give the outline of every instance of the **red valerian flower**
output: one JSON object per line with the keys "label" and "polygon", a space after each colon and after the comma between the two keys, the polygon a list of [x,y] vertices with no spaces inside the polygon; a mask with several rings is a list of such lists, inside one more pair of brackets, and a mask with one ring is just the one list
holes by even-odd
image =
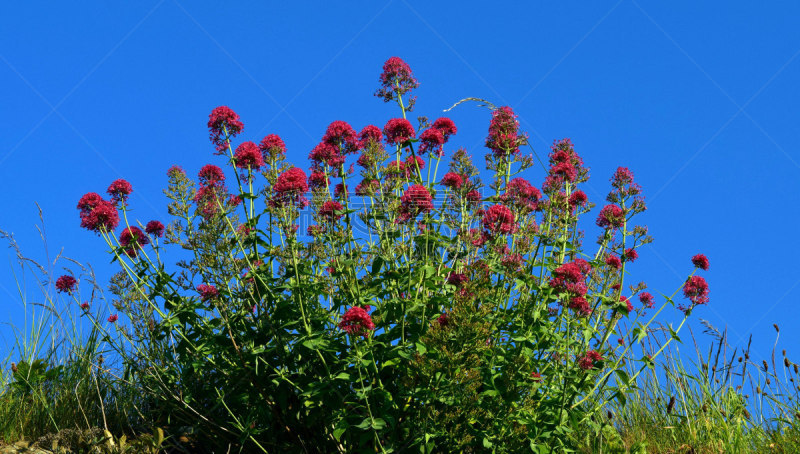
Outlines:
{"label": "red valerian flower", "polygon": [[77,281],[73,276],[67,275],[61,275],[56,281],[55,286],[58,292],[62,292],[70,294],[74,291]]}
{"label": "red valerian flower", "polygon": [[605,259],[605,263],[613,268],[618,269],[622,267],[622,263],[619,257],[613,254],[608,254]]}
{"label": "red valerian flower", "polygon": [[156,220],[152,220],[147,223],[145,228],[145,232],[151,235],[158,237],[162,237],[164,233],[165,227],[160,221]]}
{"label": "red valerian flower", "polygon": [[626,305],[626,312],[628,313],[632,312],[634,308],[631,302],[629,297],[627,297],[620,295],[619,300],[620,302],[624,302]]}
{"label": "red valerian flower", "polygon": [[596,223],[599,227],[608,229],[609,228],[621,228],[625,220],[625,216],[623,211],[618,205],[610,204],[604,207],[599,214]]}
{"label": "red valerian flower", "polygon": [[613,176],[611,180],[613,186],[621,188],[624,185],[633,183],[634,177],[633,173],[629,169],[625,167],[618,167]]}
{"label": "red valerian flower", "polygon": [[643,292],[639,294],[639,299],[646,307],[650,308],[654,307],[653,296],[653,295],[647,292]]}
{"label": "red valerian flower", "polygon": [[[425,168],[425,161],[421,157],[417,156],[408,156],[405,162],[406,164],[406,168],[412,170],[410,171],[415,171],[417,167],[421,170]],[[416,167],[415,164],[415,160],[416,162]]]}
{"label": "red valerian flower", "polygon": [[309,159],[317,164],[326,164],[332,167],[338,167],[345,162],[345,156],[341,154],[339,149],[333,144],[323,141],[314,148],[309,154]]}
{"label": "red valerian flower", "polygon": [[577,176],[577,172],[574,166],[569,162],[562,162],[553,165],[549,172],[551,175],[558,176],[569,182],[573,182]]}
{"label": "red valerian flower", "polygon": [[694,305],[705,304],[709,302],[709,296],[708,298],[709,288],[707,282],[702,276],[691,276],[686,282],[684,286],[684,294]]}
{"label": "red valerian flower", "polygon": [[371,125],[367,125],[361,130],[359,134],[359,138],[363,146],[366,147],[368,143],[373,142],[371,143],[380,144],[383,138],[382,132],[377,126]]}
{"label": "red valerian flower", "polygon": [[627,249],[626,249],[623,255],[623,259],[627,262],[634,262],[638,257],[638,252],[633,248],[629,248]]}
{"label": "red valerian flower", "polygon": [[[418,87],[418,82],[413,76],[409,65],[399,57],[391,57],[383,64],[383,71],[380,76],[381,87],[376,91],[375,96],[383,98],[385,102],[395,100],[400,96]],[[410,112],[414,101],[410,101],[406,109]]]}
{"label": "red valerian flower", "polygon": [[420,155],[424,155],[425,153],[429,152],[438,157],[442,157],[444,153],[443,148],[445,141],[443,133],[438,129],[432,127],[427,129],[420,134],[420,145],[418,151]]}
{"label": "red valerian flower", "polygon": [[239,115],[227,106],[220,106],[212,110],[209,116],[208,126],[210,133],[210,140],[216,147],[218,153],[222,153],[227,145],[225,142],[227,138],[232,138],[239,134],[243,129],[243,124],[239,119]]}
{"label": "red valerian flower", "polygon": [[601,354],[595,350],[589,350],[584,356],[579,359],[578,364],[580,368],[584,370],[588,370],[596,368],[600,366],[600,363],[604,360]]}
{"label": "red valerian flower", "polygon": [[361,196],[370,196],[376,194],[380,189],[380,184],[378,180],[372,179],[365,179],[355,187],[354,191],[356,195]]}
{"label": "red valerian flower", "polygon": [[273,200],[278,203],[304,204],[304,195],[309,189],[305,173],[299,168],[293,167],[279,175],[273,188],[274,196]]}
{"label": "red valerian flower", "polygon": [[524,178],[518,177],[508,181],[505,193],[500,196],[500,200],[518,209],[527,211],[528,210],[532,211],[537,209],[538,203],[541,198],[541,192]]}
{"label": "red valerian flower", "polygon": [[552,271],[552,278],[548,284],[558,292],[566,292],[581,296],[585,296],[588,290],[585,282],[585,275],[591,270],[591,266],[584,259],[577,259],[564,264]]}
{"label": "red valerian flower", "polygon": [[88,311],[89,307],[90,307],[88,302],[83,302],[80,306],[81,309],[85,311]]}
{"label": "red valerian flower", "polygon": [[515,231],[514,213],[506,206],[497,204],[488,208],[484,213],[482,221],[483,227],[492,234],[509,234]]}
{"label": "red valerian flower", "polygon": [[220,211],[220,203],[224,203],[227,198],[225,185],[214,182],[217,184],[201,185],[197,192],[195,193],[194,200],[200,213],[204,219],[208,220]]}
{"label": "red valerian flower", "polygon": [[581,190],[577,190],[571,194],[568,200],[571,209],[574,211],[576,207],[581,206],[586,206],[588,199],[587,195]]}
{"label": "red valerian flower", "polygon": [[371,331],[375,329],[375,326],[370,316],[364,308],[357,306],[353,306],[344,314],[338,326],[342,330],[351,335],[362,335],[366,338]]}
{"label": "red valerian flower", "polygon": [[430,193],[424,185],[414,184],[407,189],[401,197],[401,203],[399,221],[404,222],[417,217],[420,213],[424,213],[433,209],[432,198]]}
{"label": "red valerian flower", "polygon": [[132,191],[132,185],[127,181],[123,179],[117,179],[111,183],[106,192],[111,196],[113,203],[125,203],[128,197]]}
{"label": "red valerian flower", "polygon": [[573,296],[569,301],[568,307],[573,310],[577,312],[581,316],[586,316],[591,315],[591,307],[588,301],[582,296]]}
{"label": "red valerian flower", "polygon": [[108,322],[111,323],[115,323],[118,319],[118,315],[114,314],[113,314],[108,317]]}
{"label": "red valerian flower", "polygon": [[698,254],[694,256],[693,256],[691,260],[694,266],[703,270],[708,270],[709,266],[709,261],[707,257],[703,254]]}
{"label": "red valerian flower", "polygon": [[132,226],[123,230],[120,236],[119,241],[125,252],[129,257],[137,257],[137,250],[150,243],[149,237],[144,234],[138,227]]}
{"label": "red valerian flower", "polygon": [[450,323],[450,317],[446,314],[441,314],[437,319],[437,323],[438,323],[440,327],[447,327]]}
{"label": "red valerian flower", "polygon": [[447,283],[453,285],[457,287],[461,287],[464,283],[468,282],[468,278],[465,274],[461,273],[451,273],[447,279]]}
{"label": "red valerian flower", "polygon": [[253,141],[247,141],[238,146],[234,154],[234,158],[236,167],[245,169],[249,168],[253,170],[257,170],[264,165],[262,153],[258,146]]}
{"label": "red valerian flower", "polygon": [[212,285],[203,284],[199,284],[196,288],[201,297],[202,301],[207,301],[217,297],[219,293],[217,288]]}
{"label": "red valerian flower", "polygon": [[361,146],[358,135],[352,127],[347,122],[341,121],[334,121],[329,125],[323,138],[323,142],[330,144],[337,148],[338,151],[344,154],[356,153]]}
{"label": "red valerian flower", "polygon": [[537,372],[531,372],[531,377],[534,382],[540,382],[541,380],[541,374]]}
{"label": "red valerian flower", "polygon": [[453,190],[459,189],[463,185],[463,180],[461,176],[453,172],[447,172],[442,178],[440,184]]}
{"label": "red valerian flower", "polygon": [[207,164],[201,168],[201,169],[198,173],[198,177],[201,184],[208,185],[214,185],[218,183],[223,183],[225,180],[225,176],[221,168],[215,165]]}
{"label": "red valerian flower", "polygon": [[310,176],[308,178],[308,183],[311,188],[326,188],[329,182],[328,178],[323,171],[312,168]]}
{"label": "red valerian flower", "polygon": [[454,123],[450,118],[444,117],[440,117],[432,123],[432,128],[439,130],[442,134],[444,138],[445,142],[448,141],[451,135],[455,135],[457,133],[457,129]]}
{"label": "red valerian flower", "polygon": [[259,148],[262,153],[262,159],[266,162],[284,158],[286,151],[286,146],[283,140],[277,134],[269,134],[263,138],[259,145]]}
{"label": "red valerian flower", "polygon": [[481,202],[482,198],[480,192],[476,190],[471,190],[473,191],[469,191],[466,195],[466,200],[471,204],[475,205]]}
{"label": "red valerian flower", "polygon": [[81,197],[77,206],[80,211],[81,226],[95,232],[99,233],[102,231],[112,231],[119,225],[119,217],[116,206],[111,202],[103,200],[98,194],[91,192]]}
{"label": "red valerian flower", "polygon": [[322,206],[319,211],[319,215],[324,218],[324,220],[328,222],[332,222],[336,221],[342,217],[341,211],[345,208],[339,203],[331,200],[332,201],[326,201]]}
{"label": "red valerian flower", "polygon": [[383,132],[386,138],[387,143],[392,144],[400,145],[415,137],[415,132],[413,127],[407,119],[399,118],[395,118],[389,120],[384,127]]}
{"label": "red valerian flower", "polygon": [[513,111],[510,107],[504,106],[493,111],[492,118],[489,129],[489,134],[486,140],[486,146],[491,149],[496,157],[505,157],[517,154],[520,146],[527,143],[527,138],[523,135],[519,133],[519,124]]}
{"label": "red valerian flower", "polygon": [[176,179],[180,177],[186,177],[186,173],[184,169],[181,167],[177,165],[172,165],[167,171],[167,176],[171,178]]}

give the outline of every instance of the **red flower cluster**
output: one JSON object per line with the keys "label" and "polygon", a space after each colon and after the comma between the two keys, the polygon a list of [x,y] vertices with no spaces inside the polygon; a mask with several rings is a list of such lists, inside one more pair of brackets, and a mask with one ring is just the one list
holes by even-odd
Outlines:
{"label": "red flower cluster", "polygon": [[225,179],[225,176],[221,168],[216,165],[208,164],[203,166],[199,172],[198,175],[201,185],[215,185],[219,183],[224,183]]}
{"label": "red flower cluster", "polygon": [[200,183],[200,187],[195,194],[194,199],[203,218],[208,219],[219,211],[219,205],[223,203],[227,198],[227,190],[224,184],[225,178],[223,171],[217,166],[209,164],[201,168],[198,174]]}
{"label": "red flower cluster", "polygon": [[459,190],[463,183],[463,180],[461,176],[453,172],[447,172],[442,178],[440,184],[453,190]]}
{"label": "red flower cluster", "polygon": [[112,202],[103,200],[101,196],[91,191],[80,198],[77,207],[80,211],[81,227],[87,228],[88,230],[100,233],[114,230],[119,225],[119,216],[116,207]]}
{"label": "red flower cluster", "polygon": [[150,241],[148,236],[143,233],[138,227],[132,226],[123,230],[120,235],[119,242],[124,249],[125,253],[130,257],[133,258],[137,256],[137,250],[142,248],[145,245],[149,244]]}
{"label": "red flower cluster", "polygon": [[437,322],[440,327],[447,327],[450,323],[450,317],[446,314],[442,314],[437,318]]}
{"label": "red flower cluster", "polygon": [[111,197],[112,201],[115,203],[125,203],[128,197],[132,192],[132,185],[127,181],[123,179],[117,179],[108,187],[107,192]]}
{"label": "red flower cluster", "polygon": [[508,234],[513,233],[516,229],[514,218],[514,214],[507,206],[497,204],[490,207],[484,212],[482,222],[483,227],[491,234]]}
{"label": "red flower cluster", "polygon": [[611,267],[616,269],[620,269],[622,267],[622,263],[620,257],[617,257],[619,256],[612,254],[608,254],[605,259],[605,263]]}
{"label": "red flower cluster", "polygon": [[516,115],[510,107],[504,106],[493,111],[489,129],[489,133],[486,142],[486,146],[491,149],[496,157],[506,157],[517,154],[521,145],[527,144],[527,137],[519,132],[519,123]]}
{"label": "red flower cluster", "polygon": [[451,273],[447,279],[447,283],[453,285],[457,287],[462,287],[464,283],[468,282],[468,278],[465,274],[461,273]]}
{"label": "red flower cluster", "polygon": [[557,293],[566,292],[576,296],[583,296],[587,294],[588,289],[585,283],[585,275],[591,271],[591,266],[586,260],[580,259],[575,259],[574,261],[566,263],[553,270],[551,279],[549,284]]}
{"label": "red flower cluster", "polygon": [[415,132],[413,127],[408,120],[401,118],[395,118],[389,120],[384,127],[383,132],[386,138],[387,143],[391,144],[400,145],[415,137]]}
{"label": "red flower cluster", "polygon": [[276,160],[284,157],[286,150],[286,146],[283,140],[277,134],[269,134],[263,138],[259,145],[259,148],[262,153],[262,157],[264,161],[269,161],[268,157],[272,157],[272,160]]}
{"label": "red flower cluster", "polygon": [[592,313],[590,303],[582,296],[572,296],[569,301],[568,307],[573,310],[581,316],[588,316]]}
{"label": "red flower cluster", "polygon": [[371,331],[375,329],[375,326],[370,316],[364,308],[355,305],[345,312],[338,326],[347,333],[351,335],[362,335],[366,338]]}
{"label": "red flower cluster", "polygon": [[707,282],[702,276],[691,276],[686,282],[683,289],[685,297],[689,299],[694,305],[705,304],[709,302],[709,296],[708,298],[709,288]]}
{"label": "red flower cluster", "polygon": [[367,125],[361,130],[359,134],[359,138],[362,144],[362,147],[366,147],[370,142],[376,144],[380,144],[383,138],[382,132],[377,126],[371,125]]}
{"label": "red flower cluster", "polygon": [[249,168],[253,170],[257,170],[264,165],[262,153],[258,146],[253,141],[246,141],[238,146],[234,154],[234,159],[236,167],[244,169]]}
{"label": "red flower cluster", "polygon": [[377,193],[380,189],[380,184],[378,180],[372,179],[365,179],[355,187],[354,191],[356,195],[361,196],[371,196]]}
{"label": "red flower cluster", "polygon": [[707,257],[703,254],[698,254],[694,256],[693,256],[691,260],[694,266],[703,270],[708,270],[709,266],[709,261]]}
{"label": "red flower cluster", "polygon": [[56,281],[55,286],[57,291],[66,293],[70,294],[74,291],[76,283],[77,283],[76,279],[72,276],[68,275],[61,275]]}
{"label": "red flower cluster", "polygon": [[578,206],[585,207],[588,201],[587,195],[581,190],[577,190],[570,195],[568,201],[570,208],[573,212]]}
{"label": "red flower cluster", "polygon": [[589,350],[584,356],[579,359],[578,364],[581,369],[586,370],[590,370],[596,368],[598,368],[603,360],[603,358],[601,354],[595,350]]}
{"label": "red flower cluster", "polygon": [[650,308],[654,307],[653,296],[653,295],[647,292],[643,292],[639,294],[639,299],[646,307]]}
{"label": "red flower cluster", "polygon": [[330,222],[335,222],[344,215],[340,213],[345,209],[340,203],[330,200],[332,201],[326,201],[319,210],[319,214],[325,221]]}
{"label": "red flower cluster", "polygon": [[110,315],[107,319],[109,323],[115,323],[118,319],[118,315],[114,314]]}
{"label": "red flower cluster", "polygon": [[151,235],[158,237],[162,237],[164,233],[165,227],[160,221],[156,220],[152,220],[148,222],[145,228],[145,232]]}
{"label": "red flower cluster", "polygon": [[625,215],[622,209],[618,205],[610,204],[604,207],[600,212],[596,221],[596,224],[600,227],[608,229],[611,228],[615,229],[622,227],[625,220]]}
{"label": "red flower cluster", "polygon": [[196,288],[200,295],[202,301],[207,301],[217,297],[219,293],[217,288],[212,285],[203,284],[199,284]]}
{"label": "red flower cluster", "polygon": [[424,131],[420,136],[420,146],[418,151],[420,155],[430,152],[438,157],[442,157],[444,153],[443,150],[443,145],[448,141],[450,136],[456,133],[457,129],[454,123],[451,119],[445,117],[441,117],[434,122],[432,126]]}
{"label": "red flower cluster", "polygon": [[541,198],[541,192],[524,178],[518,177],[508,181],[505,193],[500,196],[500,200],[504,203],[509,205],[523,212],[535,211],[538,207],[538,203]]}
{"label": "red flower cluster", "polygon": [[400,215],[398,221],[402,223],[415,218],[421,213],[428,212],[433,209],[432,198],[426,187],[415,183],[406,190],[401,198]]}
{"label": "red flower cluster", "polygon": [[634,262],[638,257],[638,252],[633,248],[629,248],[625,250],[625,251],[622,258],[627,262]]}
{"label": "red flower cluster", "polygon": [[280,205],[291,204],[300,207],[305,207],[307,204],[307,200],[304,195],[309,189],[305,173],[299,168],[293,167],[279,175],[273,188],[274,195],[271,202],[276,205]]}
{"label": "red flower cluster", "polygon": [[[404,61],[398,57],[391,57],[383,64],[383,71],[380,76],[381,87],[376,91],[375,96],[383,98],[385,102],[396,100],[401,96],[410,91],[418,87],[418,82],[413,76],[409,65]],[[411,111],[413,107],[413,99],[408,102],[407,110]]]}
{"label": "red flower cluster", "polygon": [[212,110],[209,116],[208,126],[210,133],[210,140],[215,146],[218,154],[222,154],[227,146],[226,140],[234,137],[240,133],[243,129],[243,124],[239,119],[239,115],[227,106],[220,106]]}

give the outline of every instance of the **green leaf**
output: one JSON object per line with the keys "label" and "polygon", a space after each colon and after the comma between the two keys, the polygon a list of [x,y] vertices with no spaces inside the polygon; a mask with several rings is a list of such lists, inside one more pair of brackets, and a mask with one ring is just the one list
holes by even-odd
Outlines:
{"label": "green leaf", "polygon": [[385,262],[384,261],[380,256],[377,256],[373,261],[371,269],[371,274],[375,275],[378,274],[381,268]]}

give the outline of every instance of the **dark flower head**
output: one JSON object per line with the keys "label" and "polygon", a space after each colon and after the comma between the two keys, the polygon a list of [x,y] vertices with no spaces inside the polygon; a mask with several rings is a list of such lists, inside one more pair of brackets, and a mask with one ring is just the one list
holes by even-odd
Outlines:
{"label": "dark flower head", "polygon": [[[412,172],[416,172],[417,167],[421,170],[425,168],[425,161],[421,157],[417,156],[411,156],[411,155],[407,157],[406,162],[406,168]],[[414,165],[416,161],[416,166]]]}
{"label": "dark flower head", "polygon": [[112,202],[103,200],[97,193],[87,193],[79,200],[78,207],[80,210],[81,226],[95,232],[110,231],[114,230],[119,224],[119,217],[116,206]]}
{"label": "dark flower head", "polygon": [[444,138],[445,142],[449,139],[451,135],[455,135],[457,133],[457,129],[454,123],[450,118],[445,117],[441,117],[433,122],[432,128],[439,130],[442,134]]}
{"label": "dark flower head", "polygon": [[207,164],[201,168],[198,174],[199,179],[201,184],[206,185],[210,185],[212,186],[225,181],[225,176],[221,168],[215,165]]}
{"label": "dark flower head", "polygon": [[89,192],[81,197],[78,203],[77,208],[82,212],[90,212],[104,201],[100,195],[93,192]]}
{"label": "dark flower head", "polygon": [[123,179],[117,179],[111,183],[106,192],[111,196],[113,203],[125,203],[128,197],[132,191],[132,185],[127,181]]}
{"label": "dark flower head", "polygon": [[333,201],[326,201],[319,210],[319,214],[325,221],[330,222],[335,222],[343,216],[341,212],[345,209],[339,202]]}
{"label": "dark flower head", "polygon": [[459,188],[463,185],[463,180],[461,176],[453,172],[449,172],[443,176],[440,184],[453,190],[461,189]]}
{"label": "dark flower head", "polygon": [[602,209],[595,223],[600,227],[608,229],[611,228],[621,228],[625,220],[625,216],[623,210],[618,206],[613,204],[609,204]]}
{"label": "dark flower head", "polygon": [[514,214],[507,206],[497,204],[490,207],[484,212],[482,222],[484,229],[485,229],[492,234],[508,234],[513,233],[516,229],[514,218]]}
{"label": "dark flower head", "polygon": [[421,213],[425,213],[433,209],[432,198],[426,187],[415,183],[406,190],[401,198],[400,216],[399,221],[404,222],[413,219]]}
{"label": "dark flower head", "polygon": [[61,275],[56,281],[55,286],[57,291],[66,293],[70,294],[74,291],[77,281],[73,276],[67,275]]}
{"label": "dark flower head", "polygon": [[269,134],[263,138],[259,145],[259,148],[262,153],[263,160],[266,161],[282,159],[285,155],[286,151],[286,146],[283,140],[277,134]]}
{"label": "dark flower head", "polygon": [[595,350],[589,350],[584,356],[579,359],[578,364],[580,368],[584,370],[588,370],[598,368],[603,360],[603,358],[601,354]]}
{"label": "dark flower head", "polygon": [[437,322],[440,327],[447,327],[450,323],[450,317],[445,313],[443,314],[442,314],[437,318]]}
{"label": "dark flower head", "polygon": [[422,132],[420,136],[420,144],[418,152],[422,155],[429,152],[438,157],[442,157],[444,153],[443,150],[443,145],[445,142],[444,134],[438,129],[431,127]]}
{"label": "dark flower head", "polygon": [[401,118],[397,118],[393,119],[390,119],[386,124],[383,130],[387,143],[392,144],[400,145],[415,137],[415,132],[413,127],[408,120]]}
{"label": "dark flower head", "polygon": [[300,168],[294,167],[279,175],[273,187],[273,191],[274,195],[273,200],[276,204],[282,204],[289,203],[297,205],[305,205],[305,200],[304,195],[309,189],[305,173]]}
{"label": "dark flower head", "polygon": [[709,296],[708,298],[709,288],[707,282],[702,276],[691,276],[686,282],[683,289],[685,297],[689,299],[695,305],[705,304],[709,302]]}
{"label": "dark flower head", "polygon": [[217,297],[219,293],[216,287],[212,285],[200,284],[196,288],[200,296],[203,301],[208,301],[212,299]]}
{"label": "dark flower head", "polygon": [[356,195],[361,196],[371,196],[377,193],[380,189],[380,184],[378,180],[372,179],[365,179],[355,187],[354,191]]}
{"label": "dark flower head", "polygon": [[[413,76],[412,72],[408,64],[398,57],[391,57],[383,64],[383,71],[380,76],[381,87],[376,91],[375,95],[384,99],[385,102],[396,100],[403,95],[418,87],[418,82]],[[414,102],[410,102],[406,109],[410,111],[413,103]]]}
{"label": "dark flower head", "polygon": [[361,146],[358,135],[352,127],[347,122],[341,121],[333,121],[328,127],[322,141],[329,144],[333,145],[339,153],[346,154],[355,153]]}
{"label": "dark flower head", "polygon": [[482,197],[479,191],[475,190],[471,190],[473,191],[469,191],[466,195],[466,200],[471,204],[476,205],[482,201]]}
{"label": "dark flower head", "polygon": [[363,146],[365,146],[371,142],[377,144],[381,143],[383,136],[381,130],[376,126],[372,125],[368,125],[363,128],[359,134],[359,138]]}
{"label": "dark flower head", "polygon": [[160,221],[156,220],[150,220],[146,226],[145,232],[151,235],[158,237],[162,237],[164,233],[165,227]]}
{"label": "dark flower head", "polygon": [[537,209],[539,200],[541,199],[541,193],[537,188],[533,186],[524,178],[518,177],[509,181],[506,187],[505,193],[500,196],[501,201],[522,211],[532,211]]}
{"label": "dark flower head", "polygon": [[149,244],[149,237],[144,234],[138,227],[132,226],[123,230],[120,235],[119,242],[128,256],[133,257],[137,257],[137,250],[142,248],[145,245]]}
{"label": "dark flower head", "polygon": [[327,187],[328,183],[328,178],[323,171],[316,170],[312,167],[311,173],[308,179],[309,186],[312,188],[323,188]]}
{"label": "dark flower head", "polygon": [[568,307],[576,312],[579,316],[586,316],[591,315],[592,312],[590,303],[582,296],[572,296],[569,301]]}
{"label": "dark flower head", "polygon": [[629,169],[625,167],[618,167],[613,176],[611,180],[613,186],[620,187],[633,183],[634,177],[633,173]]}
{"label": "dark flower head", "polygon": [[370,316],[364,308],[358,306],[354,306],[344,313],[338,327],[347,333],[354,336],[361,335],[367,337],[371,331],[375,329],[375,326]]}
{"label": "dark flower head", "polygon": [[309,159],[318,165],[321,164],[326,164],[332,167],[337,167],[344,163],[345,158],[339,151],[336,146],[323,141],[316,146],[309,154]]}
{"label": "dark flower head", "polygon": [[654,305],[653,299],[653,295],[647,292],[643,292],[639,294],[639,299],[642,304],[651,309]]}
{"label": "dark flower head", "polygon": [[496,157],[506,157],[517,154],[521,145],[527,144],[527,137],[519,132],[519,123],[516,115],[510,107],[504,106],[493,111],[488,136],[486,140],[486,146],[491,149]]}
{"label": "dark flower head", "polygon": [[570,195],[568,202],[572,210],[579,206],[583,207],[587,205],[588,199],[587,195],[581,190],[577,190]]}
{"label": "dark flower head", "polygon": [[634,262],[638,257],[638,252],[633,248],[629,248],[624,252],[623,257],[623,259],[627,262]]}
{"label": "dark flower head", "polygon": [[113,323],[117,322],[118,318],[118,316],[117,314],[113,314],[109,316],[107,320],[108,320],[109,323]]}
{"label": "dark flower head", "polygon": [[184,169],[181,167],[176,165],[172,165],[167,171],[167,176],[174,179],[182,178],[186,178],[186,173]]}
{"label": "dark flower head", "polygon": [[709,266],[709,261],[707,257],[703,254],[698,254],[694,256],[693,256],[691,260],[694,266],[703,270],[708,270]]}
{"label": "dark flower head", "polygon": [[226,146],[226,139],[236,137],[243,129],[243,123],[239,120],[239,116],[233,110],[226,106],[220,106],[212,110],[209,116],[208,126],[210,133],[210,139],[219,153],[223,152]]}
{"label": "dark flower head", "polygon": [[616,255],[612,254],[610,254],[606,256],[605,261],[606,264],[613,268],[618,269],[622,267],[622,263],[620,259],[621,258]]}
{"label": "dark flower head", "polygon": [[264,165],[262,153],[258,146],[253,141],[247,141],[238,146],[234,154],[234,158],[236,167],[245,169],[249,168],[253,170],[257,170]]}

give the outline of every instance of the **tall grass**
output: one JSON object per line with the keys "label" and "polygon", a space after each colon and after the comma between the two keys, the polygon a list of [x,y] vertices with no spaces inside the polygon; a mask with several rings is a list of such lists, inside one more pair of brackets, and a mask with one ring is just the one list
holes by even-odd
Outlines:
{"label": "tall grass", "polygon": [[[798,398],[800,393],[798,365],[789,359],[785,350],[777,355],[778,335],[769,360],[756,358],[750,347],[752,337],[744,349],[732,348],[728,342],[727,330],[720,331],[702,319],[706,334],[714,337],[707,351],[701,350],[695,335],[691,333],[695,359],[689,360],[687,354],[671,344],[660,361],[638,380],[636,390],[629,395],[625,404],[614,402],[608,406],[604,420],[593,430],[583,434],[584,452],[713,453],[800,453],[800,435]],[[669,333],[653,336],[647,348],[656,351]]]}
{"label": "tall grass", "polygon": [[100,329],[80,318],[83,310],[76,304],[55,291],[54,280],[68,268],[78,270],[75,277],[83,282],[82,289],[91,289],[90,295],[80,295],[79,300],[88,302],[93,311],[106,311],[102,288],[97,284],[93,270],[59,253],[53,258],[47,248],[46,234],[42,222],[38,229],[44,246],[43,263],[24,255],[12,234],[0,230],[0,237],[12,251],[10,271],[16,283],[16,295],[7,289],[6,305],[21,303],[24,315],[23,324],[9,323],[13,339],[6,339],[5,354],[0,363],[0,440],[10,441],[24,439],[30,440],[65,429],[86,429],[99,427],[114,432],[130,431],[131,423],[136,421],[134,396],[119,378],[111,373],[112,369]]}

